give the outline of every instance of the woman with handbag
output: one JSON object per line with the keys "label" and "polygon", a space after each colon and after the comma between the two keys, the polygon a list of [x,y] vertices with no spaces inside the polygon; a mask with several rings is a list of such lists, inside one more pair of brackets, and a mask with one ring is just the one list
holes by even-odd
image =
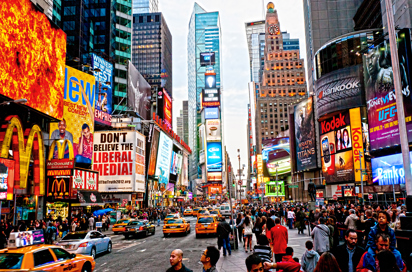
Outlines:
{"label": "woman with handbag", "polygon": [[251,252],[252,252],[252,246],[253,224],[249,216],[247,215],[246,214],[243,225],[244,229],[244,235],[245,241],[244,239],[245,250],[246,254],[248,252],[247,247],[248,249],[248,245]]}
{"label": "woman with handbag", "polygon": [[261,227],[262,219],[259,217],[257,217],[256,221],[253,228],[253,233],[254,233],[256,237],[256,241],[261,233],[262,235],[262,225]]}

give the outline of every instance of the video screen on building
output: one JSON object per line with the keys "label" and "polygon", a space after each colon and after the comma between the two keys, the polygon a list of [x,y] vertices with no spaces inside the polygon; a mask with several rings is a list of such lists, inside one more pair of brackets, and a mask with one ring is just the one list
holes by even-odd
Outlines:
{"label": "video screen on building", "polygon": [[215,65],[215,53],[213,52],[204,52],[200,53],[200,65],[203,66],[208,66]]}
{"label": "video screen on building", "polygon": [[283,174],[291,172],[290,150],[290,146],[289,137],[283,137],[267,140],[263,140],[262,145],[263,145],[262,150],[262,158],[265,165],[270,176],[274,176]]}

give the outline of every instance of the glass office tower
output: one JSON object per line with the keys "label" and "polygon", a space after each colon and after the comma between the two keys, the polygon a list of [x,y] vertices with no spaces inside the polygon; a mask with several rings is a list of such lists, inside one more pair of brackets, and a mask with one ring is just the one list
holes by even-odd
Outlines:
{"label": "glass office tower", "polygon": [[206,67],[200,67],[200,52],[215,52],[215,61],[214,70],[216,74],[216,84],[218,88],[221,87],[221,77],[220,58],[221,52],[220,48],[221,38],[221,30],[220,25],[219,12],[207,12],[195,2],[189,25],[188,42],[188,96],[189,112],[188,116],[189,122],[189,145],[192,150],[192,155],[189,162],[189,178],[191,181],[199,177],[201,172],[198,164],[199,160],[198,137],[198,125],[201,124],[201,108],[200,95],[205,85],[205,75]]}
{"label": "glass office tower", "polygon": [[133,14],[147,13],[151,13],[158,12],[158,10],[159,0],[133,0]]}

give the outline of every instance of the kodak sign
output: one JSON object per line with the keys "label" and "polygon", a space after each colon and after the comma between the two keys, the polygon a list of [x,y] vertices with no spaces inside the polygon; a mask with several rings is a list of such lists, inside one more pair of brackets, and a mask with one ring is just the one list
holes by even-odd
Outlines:
{"label": "kodak sign", "polygon": [[349,119],[348,112],[345,112],[337,114],[331,118],[321,121],[320,128],[320,134],[322,135],[331,131],[334,131],[338,129],[349,125],[350,121]]}
{"label": "kodak sign", "polygon": [[[354,108],[349,110],[351,127],[352,145],[353,159],[354,163],[355,175],[355,182],[360,182],[362,174],[360,168],[365,169],[364,149],[363,142],[362,124],[361,121],[360,108]],[[363,181],[367,181],[367,175],[364,175]],[[362,155],[361,157],[358,155]]]}

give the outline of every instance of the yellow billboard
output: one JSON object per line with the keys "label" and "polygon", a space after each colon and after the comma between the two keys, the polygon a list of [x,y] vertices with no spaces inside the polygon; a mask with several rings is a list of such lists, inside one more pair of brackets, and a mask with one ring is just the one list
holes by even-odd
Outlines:
{"label": "yellow billboard", "polygon": [[259,189],[262,183],[264,182],[263,177],[263,161],[262,154],[257,154],[257,171],[258,175],[257,182],[257,188]]}
{"label": "yellow billboard", "polygon": [[[50,140],[67,140],[72,143],[76,163],[92,164],[93,146],[94,120],[95,90],[95,77],[70,67],[66,66],[65,71],[64,100],[63,119],[59,122],[50,124]],[[67,147],[63,158],[69,158],[69,151]],[[56,146],[55,155],[58,152]]]}
{"label": "yellow billboard", "polygon": [[[361,119],[360,108],[354,108],[349,110],[350,116],[351,129],[352,141],[352,146],[353,158],[355,173],[355,181],[360,183],[361,179],[361,166],[364,171],[365,169],[365,165],[363,139],[362,126]],[[369,176],[365,175],[363,177],[363,181],[367,181]]]}

